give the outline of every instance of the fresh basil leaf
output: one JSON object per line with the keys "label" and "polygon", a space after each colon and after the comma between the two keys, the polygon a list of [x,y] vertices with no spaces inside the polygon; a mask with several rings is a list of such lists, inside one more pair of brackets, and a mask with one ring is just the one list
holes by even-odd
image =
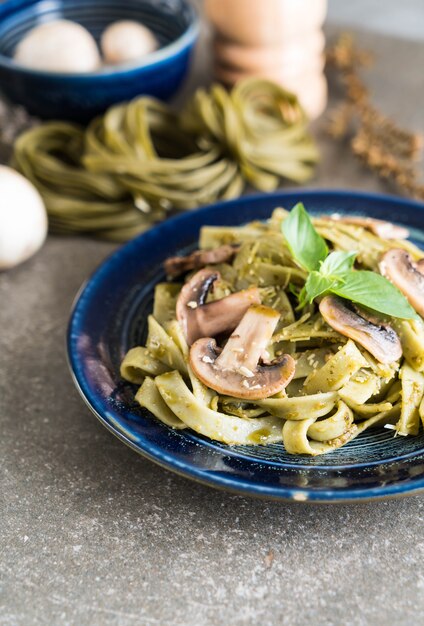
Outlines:
{"label": "fresh basil leaf", "polygon": [[329,276],[337,276],[352,269],[357,252],[335,251],[330,253],[322,263],[319,270],[322,275]]}
{"label": "fresh basil leaf", "polygon": [[328,249],[324,239],[317,233],[305,208],[302,203],[298,203],[291,211],[286,219],[282,222],[282,231],[284,235],[291,253],[298,264],[308,271],[318,270],[321,262],[325,259],[328,253]]}
{"label": "fresh basil leaf", "polygon": [[336,280],[330,277],[324,276],[319,272],[313,270],[309,275],[305,283],[305,300],[310,303],[317,297],[331,290],[332,287],[337,284]]}
{"label": "fresh basil leaf", "polygon": [[386,278],[381,275],[371,271],[350,271],[340,275],[340,281],[335,283],[331,288],[331,292],[335,294],[379,312],[396,318],[407,319],[420,319],[417,314],[400,291],[390,282]]}

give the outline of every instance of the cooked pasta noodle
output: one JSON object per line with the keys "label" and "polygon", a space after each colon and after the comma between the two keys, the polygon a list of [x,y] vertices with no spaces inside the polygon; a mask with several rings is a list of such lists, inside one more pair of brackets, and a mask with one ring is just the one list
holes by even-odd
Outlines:
{"label": "cooked pasta noodle", "polygon": [[[289,454],[323,455],[343,446],[369,428],[387,425],[398,435],[417,435],[424,420],[424,324],[422,319],[386,319],[376,324],[373,311],[361,313],[360,327],[370,333],[386,329],[388,321],[401,348],[401,357],[384,359],[361,341],[331,327],[323,318],[317,301],[299,306],[293,293],[304,285],[308,273],[296,263],[281,232],[281,225],[288,215],[283,209],[276,209],[266,223],[254,222],[241,227],[203,227],[200,236],[200,251],[238,244],[229,261],[208,265],[199,272],[197,265],[184,281],[160,283],[156,285],[153,312],[148,321],[148,333],[145,345],[131,348],[122,362],[121,375],[129,382],[140,385],[135,400],[170,428],[189,428],[204,436],[228,444],[254,445],[281,442]],[[313,220],[316,229],[335,250],[358,250],[357,268],[378,271],[381,255],[394,248],[406,250],[414,261],[421,259],[424,253],[408,241],[382,239],[365,226],[321,217]],[[221,320],[220,303],[233,293],[235,316],[239,313],[240,323]],[[276,371],[286,376],[284,386],[275,387]],[[256,294],[262,304],[246,302],[246,293]],[[188,324],[194,334],[189,346],[187,342]],[[237,371],[232,368],[233,359],[239,359]],[[214,323],[220,327],[219,333],[213,333]]]}

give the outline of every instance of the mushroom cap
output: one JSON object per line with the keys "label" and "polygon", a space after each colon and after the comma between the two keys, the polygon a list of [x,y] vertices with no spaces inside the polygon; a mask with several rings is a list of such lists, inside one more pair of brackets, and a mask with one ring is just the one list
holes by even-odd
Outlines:
{"label": "mushroom cap", "polygon": [[215,340],[211,338],[203,338],[196,341],[192,346],[190,352],[190,365],[195,374],[205,385],[221,394],[244,399],[262,399],[267,398],[283,390],[292,379],[295,371],[295,361],[291,356],[286,354],[268,365],[258,365],[253,375],[247,377],[238,371],[220,368],[215,362],[218,355],[218,348]]}
{"label": "mushroom cap", "polygon": [[109,25],[102,33],[100,44],[105,62],[109,64],[117,64],[138,61],[158,48],[158,43],[157,39],[151,30],[139,22],[130,20],[120,20]]}
{"label": "mushroom cap", "polygon": [[376,324],[369,321],[367,312],[361,315],[359,307],[356,308],[357,312],[350,309],[344,300],[336,296],[329,295],[324,297],[320,303],[319,308],[322,316],[327,323],[334,329],[341,334],[355,341],[363,347],[382,363],[391,363],[398,360],[402,355],[402,347],[398,336],[394,330],[389,326],[384,324]]}
{"label": "mushroom cap", "polygon": [[177,319],[181,325],[189,346],[193,344],[198,338],[215,336],[219,334],[233,330],[251,305],[260,303],[259,290],[255,287],[235,293],[221,299],[205,304],[208,293],[214,282],[220,278],[219,272],[208,269],[203,269],[196,273],[182,288],[176,304],[176,313]]}
{"label": "mushroom cap", "polygon": [[10,268],[26,260],[42,246],[46,238],[48,227],[47,214],[43,200],[39,193],[30,180],[26,178],[15,170],[7,166],[0,165],[0,195],[2,199],[0,203],[0,271]]}
{"label": "mushroom cap", "polygon": [[415,310],[424,318],[424,270],[422,261],[415,263],[408,252],[402,249],[395,248],[388,251],[383,255],[379,264],[380,272],[398,288],[404,295]]}
{"label": "mushroom cap", "polygon": [[382,239],[391,240],[391,239],[398,240],[408,239],[409,235],[409,231],[404,227],[392,223],[388,221],[367,217],[341,215],[337,213],[330,215],[329,219],[343,223],[363,227]]}
{"label": "mushroom cap", "polygon": [[101,61],[96,42],[92,34],[80,24],[69,20],[59,19],[40,24],[31,29],[21,40],[17,45],[14,55],[15,61],[29,68],[43,71],[67,73],[83,73],[95,71],[100,67]]}

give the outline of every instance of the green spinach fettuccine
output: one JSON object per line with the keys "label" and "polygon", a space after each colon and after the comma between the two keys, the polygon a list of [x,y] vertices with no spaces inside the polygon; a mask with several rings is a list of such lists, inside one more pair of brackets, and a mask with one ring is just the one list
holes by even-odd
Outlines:
{"label": "green spinach fettuccine", "polygon": [[217,200],[238,197],[247,184],[263,191],[275,190],[281,178],[300,184],[311,178],[318,153],[307,131],[307,120],[295,96],[269,81],[250,79],[239,83],[231,92],[216,84],[206,91],[200,88],[178,115],[166,105],[150,97],[140,97],[130,102],[113,106],[102,116],[92,121],[86,129],[67,122],[48,122],[24,132],[15,142],[13,165],[36,185],[43,197],[49,214],[51,231],[58,233],[87,233],[111,240],[123,241],[137,234],[176,211],[191,209]]}

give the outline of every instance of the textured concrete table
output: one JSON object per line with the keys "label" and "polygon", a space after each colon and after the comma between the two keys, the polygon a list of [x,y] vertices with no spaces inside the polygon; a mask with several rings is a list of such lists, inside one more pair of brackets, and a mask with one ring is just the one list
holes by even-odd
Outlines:
{"label": "textured concrete table", "polygon": [[[65,359],[64,336],[70,307],[78,287],[114,246],[83,239],[50,238],[41,253],[28,263],[0,276],[0,393],[1,447],[0,530],[2,538],[0,572],[0,622],[1,626],[63,625],[157,625],[182,626],[249,625],[408,626],[424,622],[424,501],[420,497],[384,503],[319,507],[270,503],[224,494],[172,475],[129,450],[100,425],[81,401],[70,379]],[[409,126],[424,129],[422,98],[422,68],[424,64],[424,46],[367,34],[359,40],[377,53],[378,62],[370,77],[377,102]],[[357,164],[345,149],[326,142],[318,124],[317,132],[324,158],[314,185],[379,190],[381,186]]]}

